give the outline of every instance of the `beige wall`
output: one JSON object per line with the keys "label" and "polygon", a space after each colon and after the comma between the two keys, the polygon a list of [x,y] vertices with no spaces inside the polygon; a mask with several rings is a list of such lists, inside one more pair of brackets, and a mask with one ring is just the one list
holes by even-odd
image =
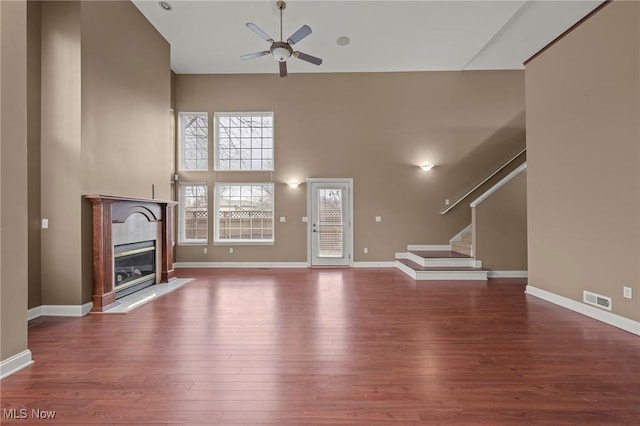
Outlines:
{"label": "beige wall", "polygon": [[81,41],[80,2],[42,2],[42,42],[41,147],[41,217],[49,219],[49,228],[43,230],[41,242],[42,250],[42,303],[46,305],[78,305],[82,303],[81,220],[82,169],[81,158],[82,153],[81,136]]}
{"label": "beige wall", "polygon": [[28,250],[29,308],[41,305],[41,188],[41,162],[40,140],[41,134],[41,48],[41,12],[40,2],[30,0],[27,4],[27,104],[28,110],[27,114],[28,162],[27,166],[28,202]]}
{"label": "beige wall", "polygon": [[[355,261],[390,261],[409,244],[443,244],[471,222],[470,208],[458,208],[445,216],[439,215],[446,198],[453,200],[474,186],[524,147],[524,84],[522,71],[494,72],[367,73],[339,74],[294,74],[282,79],[275,75],[176,75],[176,111],[202,112],[231,111],[273,111],[275,119],[275,172],[269,173],[181,172],[181,181],[272,181],[276,182],[275,217],[286,216],[287,223],[276,222],[275,246],[238,246],[230,256],[227,246],[210,246],[205,256],[202,246],[177,248],[177,261],[306,261],[306,226],[300,220],[306,213],[306,185],[292,191],[284,182],[294,179],[304,182],[309,177],[346,177],[354,179]],[[417,166],[424,162],[434,162],[438,166],[427,174]],[[374,216],[382,216],[382,223],[375,223]]]}
{"label": "beige wall", "polygon": [[475,257],[481,260],[484,268],[494,271],[527,271],[527,228],[526,169],[500,188],[488,198],[476,206],[472,211],[472,219],[474,238],[474,249]]}
{"label": "beige wall", "polygon": [[151,198],[154,184],[156,198],[168,199],[172,197],[170,180],[174,163],[171,128],[169,45],[130,2],[89,2],[44,2],[42,6],[42,216],[49,219],[50,227],[42,232],[42,303],[78,305],[90,301],[92,292],[91,251],[91,207],[81,197],[85,194],[100,194]]}
{"label": "beige wall", "polygon": [[171,180],[173,168],[173,148],[171,136],[170,75],[170,56],[169,45],[131,2],[90,1],[82,3],[82,176],[82,192],[152,198],[152,185],[155,185],[155,198],[171,199]]}
{"label": "beige wall", "polygon": [[27,350],[27,323],[26,319],[28,278],[27,267],[27,207],[28,203],[27,194],[27,34],[26,4],[24,1],[0,2],[0,200],[0,361]]}
{"label": "beige wall", "polygon": [[[613,312],[636,321],[640,319],[640,27],[640,3],[614,1],[526,66],[526,79],[528,159],[528,187],[529,283],[534,286],[577,301],[582,301],[582,291],[587,290],[612,297]],[[623,299],[623,286],[633,287],[634,300]]]}

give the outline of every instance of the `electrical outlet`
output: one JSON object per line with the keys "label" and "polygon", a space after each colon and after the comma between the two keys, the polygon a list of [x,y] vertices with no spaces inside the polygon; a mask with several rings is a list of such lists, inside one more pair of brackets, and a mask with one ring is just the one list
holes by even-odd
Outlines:
{"label": "electrical outlet", "polygon": [[232,254],[233,254],[234,250],[233,247],[230,247],[229,249],[229,253]]}
{"label": "electrical outlet", "polygon": [[364,250],[364,254],[368,254],[368,248],[365,247]]}
{"label": "electrical outlet", "polygon": [[623,287],[623,294],[624,298],[631,299],[632,299],[632,288],[630,287]]}
{"label": "electrical outlet", "polygon": [[208,248],[204,247],[206,248],[203,248],[203,253],[206,254],[208,253]]}

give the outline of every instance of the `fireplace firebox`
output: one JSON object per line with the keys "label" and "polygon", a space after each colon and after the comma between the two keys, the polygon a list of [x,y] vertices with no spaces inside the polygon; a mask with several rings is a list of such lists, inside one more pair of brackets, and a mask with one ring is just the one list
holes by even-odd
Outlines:
{"label": "fireplace firebox", "polygon": [[155,241],[145,241],[134,243],[118,245],[114,247],[114,286],[117,299],[155,284],[156,278],[156,256]]}

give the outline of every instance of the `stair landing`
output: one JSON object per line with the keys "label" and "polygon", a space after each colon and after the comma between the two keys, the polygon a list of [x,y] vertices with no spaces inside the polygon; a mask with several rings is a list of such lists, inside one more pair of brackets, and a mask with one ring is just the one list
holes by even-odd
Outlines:
{"label": "stair landing", "polygon": [[406,274],[416,280],[487,280],[487,270],[483,269],[480,261],[458,252],[447,250],[411,250],[406,253],[400,258],[396,259],[396,266]]}

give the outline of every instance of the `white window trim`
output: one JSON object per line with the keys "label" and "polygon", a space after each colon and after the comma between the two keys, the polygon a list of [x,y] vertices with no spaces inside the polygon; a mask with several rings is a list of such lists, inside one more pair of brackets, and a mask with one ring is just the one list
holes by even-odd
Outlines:
{"label": "white window trim", "polygon": [[[239,245],[254,246],[275,245],[275,182],[216,182],[214,188],[214,227],[213,244],[221,246]],[[273,238],[270,240],[247,240],[237,239],[233,240],[229,239],[219,239],[219,199],[218,195],[219,187],[223,185],[241,185],[245,186],[254,185],[271,185],[273,189],[273,197],[272,201],[273,211],[272,219]]]}
{"label": "white window trim", "polygon": [[[192,112],[182,111],[178,113],[178,171],[195,172],[209,171],[210,155],[209,142],[211,138],[209,136],[211,127],[208,112]],[[184,124],[183,117],[186,115],[194,115],[198,116],[207,117],[208,127],[207,133],[208,137],[207,146],[207,158],[208,156],[207,164],[207,168],[203,169],[189,169],[185,168],[184,159]]]}
{"label": "white window trim", "polygon": [[[214,171],[228,172],[235,172],[239,171],[244,172],[267,172],[275,170],[275,117],[273,111],[246,111],[244,112],[215,112],[213,116],[214,138]],[[219,136],[218,121],[219,117],[232,117],[238,115],[270,116],[272,117],[272,148],[273,156],[271,160],[272,167],[268,169],[221,169],[219,162],[220,155],[219,154],[219,143],[218,145]]]}
{"label": "white window trim", "polygon": [[207,239],[193,239],[185,240],[184,201],[184,187],[189,186],[203,186],[207,188],[207,211],[209,214],[209,185],[205,182],[184,182],[179,184],[179,209],[178,216],[179,214],[178,223],[178,246],[193,246],[208,245],[209,240],[208,236],[211,225],[211,215],[208,214],[207,231]]}

